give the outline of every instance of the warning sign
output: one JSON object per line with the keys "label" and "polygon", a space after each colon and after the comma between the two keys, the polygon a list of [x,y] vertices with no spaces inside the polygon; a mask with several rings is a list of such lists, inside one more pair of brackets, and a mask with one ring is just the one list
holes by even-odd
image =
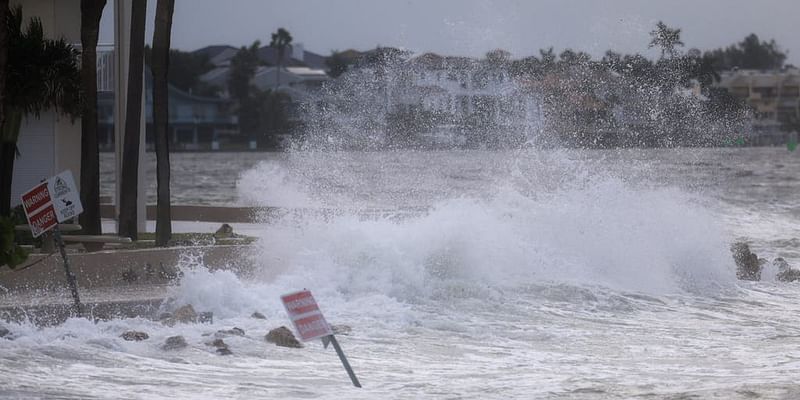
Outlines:
{"label": "warning sign", "polygon": [[294,325],[296,330],[303,341],[308,341],[334,334],[329,325],[322,314],[317,304],[310,291],[304,290],[281,296],[282,301],[290,318]]}
{"label": "warning sign", "polygon": [[51,201],[51,198],[48,190],[48,186],[46,182],[42,182],[21,196],[24,210],[25,210],[26,214],[30,214],[31,212],[39,209]]}
{"label": "warning sign", "polygon": [[21,196],[23,207],[34,237],[37,237],[56,226],[59,222],[63,222],[73,218],[84,211],[71,172],[67,170],[39,184]]}

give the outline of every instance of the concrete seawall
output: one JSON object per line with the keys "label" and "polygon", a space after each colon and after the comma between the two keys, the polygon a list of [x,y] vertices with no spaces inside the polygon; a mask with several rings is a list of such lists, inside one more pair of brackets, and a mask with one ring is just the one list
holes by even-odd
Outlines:
{"label": "concrete seawall", "polygon": [[[93,319],[107,319],[119,317],[154,317],[162,302],[168,294],[169,284],[175,282],[179,274],[178,264],[192,262],[201,263],[211,270],[221,269],[232,270],[241,275],[246,275],[253,269],[253,247],[245,245],[218,245],[212,246],[150,249],[73,254],[69,256],[84,307],[84,314]],[[20,271],[14,271],[4,268],[0,273],[0,319],[15,321],[28,320],[41,326],[63,322],[70,315],[72,300],[68,289],[61,258],[56,254],[51,256],[33,256],[27,261],[34,262],[43,258],[38,264]]]}

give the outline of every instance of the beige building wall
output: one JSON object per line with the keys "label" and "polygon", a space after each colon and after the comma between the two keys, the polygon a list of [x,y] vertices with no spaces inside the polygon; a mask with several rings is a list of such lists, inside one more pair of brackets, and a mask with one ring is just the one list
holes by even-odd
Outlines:
{"label": "beige building wall", "polygon": [[[19,204],[19,196],[40,181],[68,168],[74,174],[76,183],[79,183],[81,153],[80,149],[81,129],[80,118],[73,121],[70,117],[59,115],[53,111],[43,112],[39,119],[29,115],[23,122],[19,139],[20,156],[16,162],[12,186],[12,205]],[[62,38],[75,45],[80,45],[80,0],[11,0],[11,7],[22,6],[24,22],[34,16],[41,19],[45,35],[49,38]]]}

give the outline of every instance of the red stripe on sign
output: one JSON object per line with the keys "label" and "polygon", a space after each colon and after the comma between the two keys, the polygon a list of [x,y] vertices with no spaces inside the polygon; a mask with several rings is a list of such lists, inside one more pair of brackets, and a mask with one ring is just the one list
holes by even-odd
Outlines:
{"label": "red stripe on sign", "polygon": [[287,310],[291,317],[319,310],[317,303],[309,291],[304,291],[283,296],[281,297]]}
{"label": "red stripe on sign", "polygon": [[57,221],[55,211],[52,204],[50,204],[39,212],[29,217],[29,224],[31,228],[33,236],[37,237],[57,225]]}
{"label": "red stripe on sign", "polygon": [[298,315],[308,313],[314,311],[319,311],[319,307],[315,304],[311,304],[303,307],[299,307],[291,309],[291,312]]}
{"label": "red stripe on sign", "polygon": [[311,316],[294,321],[295,327],[297,328],[298,332],[303,340],[310,340],[322,336],[332,334],[331,329],[321,314],[318,314]]}
{"label": "red stripe on sign", "polygon": [[298,300],[302,298],[311,297],[313,298],[310,292],[311,291],[300,291],[300,292],[289,294],[282,296],[281,297],[283,302],[286,303]]}
{"label": "red stripe on sign", "polygon": [[46,182],[43,182],[25,193],[21,197],[23,206],[27,214],[37,210],[52,200],[48,190]]}

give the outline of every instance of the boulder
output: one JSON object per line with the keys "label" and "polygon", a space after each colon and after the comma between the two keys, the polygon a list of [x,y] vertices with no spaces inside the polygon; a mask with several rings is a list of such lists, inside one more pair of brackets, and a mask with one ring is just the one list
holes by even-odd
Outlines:
{"label": "boulder", "polygon": [[167,351],[172,350],[176,350],[184,348],[188,346],[186,341],[183,336],[173,336],[167,338],[165,342],[162,346],[162,349]]}
{"label": "boulder", "polygon": [[245,332],[243,329],[236,327],[231,328],[233,329],[224,330],[220,330],[214,335],[218,337],[235,336],[245,336]]}
{"label": "boulder", "polygon": [[198,316],[192,305],[188,304],[181,307],[177,309],[173,312],[173,316],[176,321],[183,323],[196,323]]}
{"label": "boulder", "polygon": [[139,331],[125,331],[121,336],[124,340],[129,341],[140,341],[145,340],[149,338],[149,336],[147,333]]}
{"label": "boulder", "polygon": [[262,313],[255,311],[251,316],[252,318],[265,320],[266,318]]}
{"label": "boulder", "polygon": [[752,253],[748,245],[743,242],[736,242],[731,247],[731,251],[737,267],[736,277],[741,280],[760,281],[762,266],[756,254]]}
{"label": "boulder", "polygon": [[773,260],[772,264],[776,267],[778,271],[777,275],[777,279],[782,282],[789,282],[800,281],[800,270],[794,269],[789,266],[788,262],[784,261],[786,260],[780,257]]}
{"label": "boulder", "polygon": [[331,325],[331,329],[334,334],[339,335],[350,335],[352,331],[351,327],[347,325]]}
{"label": "boulder", "polygon": [[274,343],[278,346],[293,348],[303,348],[302,344],[297,340],[291,330],[290,330],[284,326],[269,331],[265,338],[267,342]]}
{"label": "boulder", "polygon": [[0,326],[0,338],[3,338],[10,339],[10,335],[11,333],[7,328]]}
{"label": "boulder", "polygon": [[216,348],[216,352],[220,355],[231,355],[233,354],[226,343],[221,339],[220,340],[219,338],[207,344]]}

